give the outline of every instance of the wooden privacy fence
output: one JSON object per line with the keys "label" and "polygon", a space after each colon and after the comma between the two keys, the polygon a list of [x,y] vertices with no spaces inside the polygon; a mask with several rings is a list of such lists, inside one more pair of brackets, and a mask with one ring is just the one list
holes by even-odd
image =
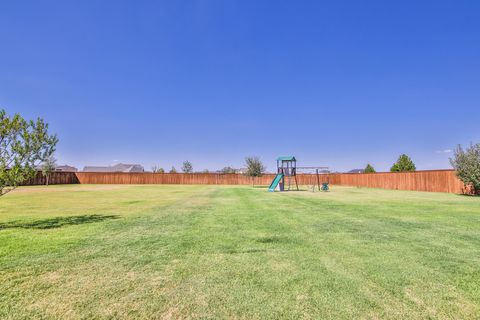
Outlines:
{"label": "wooden privacy fence", "polygon": [[336,185],[352,186],[374,188],[401,190],[424,191],[434,192],[461,193],[471,193],[457,177],[454,170],[433,170],[431,171],[421,171],[411,172],[393,173],[389,172],[385,173],[357,174],[332,174],[330,177],[331,184]]}
{"label": "wooden privacy fence", "polygon": [[[339,173],[325,175],[325,174],[320,175],[320,182],[328,181],[333,185],[351,186],[388,189],[422,191],[457,193],[464,193],[468,192],[461,181],[457,178],[453,170],[434,170],[430,171],[423,171],[396,173],[346,174]],[[252,178],[243,175],[237,174],[195,173],[196,174],[170,173],[93,173],[81,172],[76,173],[79,183],[94,184],[203,184],[246,185],[252,184]],[[299,185],[311,185],[316,183],[317,175],[309,174],[299,174],[297,178]],[[274,174],[268,174],[254,179],[254,183],[258,185],[269,185],[275,176]]]}
{"label": "wooden privacy fence", "polygon": [[[80,172],[76,174],[80,183],[85,184],[202,184],[225,185],[249,185],[253,183],[256,185],[270,185],[276,174],[266,174],[261,177],[253,178],[240,174],[195,173],[190,174],[178,173],[100,173]],[[314,184],[317,178],[316,175],[308,174],[301,174],[297,176],[298,185]],[[327,179],[327,175],[320,175],[321,182]]]}
{"label": "wooden privacy fence", "polygon": [[[430,171],[424,171],[397,173],[345,174],[320,174],[320,182],[328,181],[333,185],[337,185],[388,189],[456,193],[468,193],[469,191],[456,176],[454,170],[434,170]],[[82,172],[55,172],[50,179],[50,184],[73,184],[77,183],[86,184],[201,184],[224,185],[247,185],[252,184],[252,178],[238,174],[197,173],[192,174],[174,173],[104,173]],[[316,183],[317,175],[309,174],[299,174],[297,178],[300,185],[311,185]],[[268,174],[254,179],[255,185],[269,185],[274,178],[275,174]],[[28,185],[45,184],[45,179],[40,173],[36,178],[29,182]]]}
{"label": "wooden privacy fence", "polygon": [[[75,172],[54,172],[50,174],[49,179],[49,184],[78,184],[79,182]],[[45,185],[46,183],[46,177],[42,175],[42,173],[41,172],[37,172],[36,176],[32,179],[29,180],[22,184],[23,185]]]}
{"label": "wooden privacy fence", "polygon": [[[245,185],[252,184],[252,178],[239,174],[196,173],[189,174],[181,173],[102,173],[78,172],[76,174],[80,183],[85,184],[190,184]],[[263,185],[270,184],[275,175],[273,174],[265,174],[267,175],[253,179],[253,182],[258,185]]]}

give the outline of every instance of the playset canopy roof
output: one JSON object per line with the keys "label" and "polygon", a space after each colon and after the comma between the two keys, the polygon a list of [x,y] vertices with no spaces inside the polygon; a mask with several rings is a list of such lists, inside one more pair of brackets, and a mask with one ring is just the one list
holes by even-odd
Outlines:
{"label": "playset canopy roof", "polygon": [[296,158],[293,156],[281,156],[277,158],[277,161],[296,161]]}

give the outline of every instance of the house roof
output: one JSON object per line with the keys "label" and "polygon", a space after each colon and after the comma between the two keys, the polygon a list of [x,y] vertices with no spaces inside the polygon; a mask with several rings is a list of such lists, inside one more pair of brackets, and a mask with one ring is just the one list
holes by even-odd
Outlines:
{"label": "house roof", "polygon": [[72,166],[66,165],[58,165],[60,166],[56,166],[55,169],[56,171],[73,172],[77,172],[78,170],[77,168]]}
{"label": "house roof", "polygon": [[277,161],[296,161],[296,158],[293,156],[281,156],[277,158]]}
{"label": "house roof", "polygon": [[84,172],[114,172],[115,170],[111,167],[93,166],[85,166],[83,169]]}
{"label": "house roof", "polygon": [[142,171],[143,171],[143,167],[141,165],[137,164],[127,164],[119,163],[112,166],[116,171],[128,172],[141,170]]}
{"label": "house roof", "polygon": [[143,172],[144,170],[143,166],[142,166],[138,164],[124,164],[120,163],[113,166],[85,166],[83,170],[85,172]]}
{"label": "house roof", "polygon": [[347,172],[348,173],[364,173],[365,170],[363,169],[353,169]]}

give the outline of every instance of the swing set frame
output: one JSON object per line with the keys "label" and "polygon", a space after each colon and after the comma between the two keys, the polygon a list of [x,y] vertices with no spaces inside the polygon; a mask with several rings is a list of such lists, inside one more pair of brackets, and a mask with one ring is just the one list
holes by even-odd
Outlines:
{"label": "swing set frame", "polygon": [[[319,166],[309,166],[305,167],[297,167],[296,169],[301,171],[304,170],[315,170],[315,180],[311,188],[312,192],[315,192],[315,187],[317,187],[319,192],[320,191],[328,191],[329,189],[330,178],[329,176],[330,172],[329,167]],[[326,176],[326,181],[321,181],[320,176]],[[325,172],[327,173],[320,173],[320,171]]]}

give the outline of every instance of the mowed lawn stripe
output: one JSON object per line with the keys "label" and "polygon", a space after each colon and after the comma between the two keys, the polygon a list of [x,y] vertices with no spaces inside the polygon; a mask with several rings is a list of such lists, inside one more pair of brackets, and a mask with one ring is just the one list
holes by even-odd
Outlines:
{"label": "mowed lawn stripe", "polygon": [[[0,318],[243,318],[247,319],[334,318],[474,318],[480,316],[480,275],[477,270],[480,263],[480,199],[444,194],[335,187],[328,193],[309,192],[269,193],[261,188],[226,186],[84,186],[33,188],[4,197],[0,210],[0,253]],[[78,221],[77,216],[88,216],[87,221]]]}

